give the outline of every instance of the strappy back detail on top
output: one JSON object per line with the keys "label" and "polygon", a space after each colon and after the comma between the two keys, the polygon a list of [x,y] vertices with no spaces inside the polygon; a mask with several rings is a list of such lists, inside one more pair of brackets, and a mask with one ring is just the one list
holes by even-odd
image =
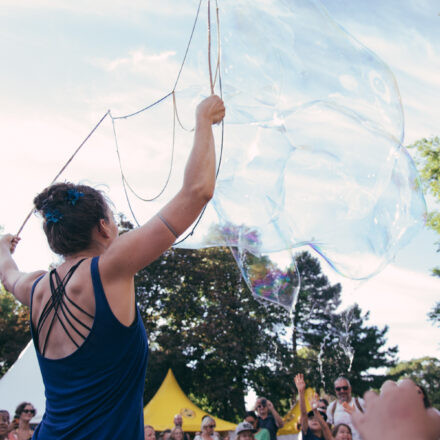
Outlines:
{"label": "strappy back detail on top", "polygon": [[[88,334],[92,329],[70,310],[73,307],[84,315],[84,318],[88,317],[93,320],[94,316],[89,313],[73,301],[67,294],[65,289],[67,284],[78,267],[86,259],[84,258],[71,267],[62,280],[55,268],[50,272],[49,277],[51,296],[45,305],[40,316],[35,330],[36,332],[35,336],[39,346],[41,355],[45,356],[47,344],[56,319],[62,327],[68,337],[77,348],[80,346],[72,335],[72,330],[84,341]],[[45,324],[48,328],[43,343],[40,339],[40,334]],[[84,334],[85,330],[89,332]]]}
{"label": "strappy back detail on top", "polygon": [[[68,285],[71,274],[59,281],[55,273],[51,274],[53,285],[51,300],[44,309],[52,307],[51,313],[45,311],[43,317],[35,316],[43,343],[52,320],[55,319],[46,353],[52,352],[52,338],[62,345],[68,344],[66,352],[75,347],[65,332],[82,345],[70,354],[60,358],[44,357],[38,348],[36,325],[31,327],[37,357],[45,387],[46,411],[34,434],[33,440],[114,440],[118,439],[143,440],[143,393],[148,353],[148,343],[145,329],[138,308],[136,312],[136,319],[130,327],[125,327],[114,315],[107,300],[99,272],[99,257],[93,257],[90,262],[90,280],[85,267],[81,267],[81,278],[75,275]],[[92,285],[95,305],[93,310],[87,306],[86,297],[75,295],[90,287],[90,281]],[[74,314],[80,321],[91,326],[89,332],[70,315]],[[84,342],[72,327],[73,326],[83,335],[89,333]],[[81,311],[68,300],[71,299],[85,310]],[[68,332],[56,321],[61,318]],[[95,316],[91,325],[90,312]],[[38,309],[43,311],[44,301]],[[57,317],[53,318],[57,306]],[[31,294],[31,315],[32,313],[32,292]],[[46,285],[46,290],[49,285],[50,277]],[[71,324],[65,320],[67,316]],[[66,289],[69,297],[65,294]]]}

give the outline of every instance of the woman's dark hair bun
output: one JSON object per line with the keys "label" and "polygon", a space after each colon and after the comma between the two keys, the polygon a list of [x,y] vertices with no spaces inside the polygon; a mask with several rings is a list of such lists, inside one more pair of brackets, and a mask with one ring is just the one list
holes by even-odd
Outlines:
{"label": "woman's dark hair bun", "polygon": [[68,255],[81,251],[89,247],[93,228],[103,219],[108,220],[108,205],[102,193],[88,185],[76,185],[72,183],[67,182],[53,184],[45,189],[34,198],[35,210],[43,216],[43,228],[46,234],[51,249],[59,255]]}
{"label": "woman's dark hair bun", "polygon": [[66,196],[67,192],[71,187],[71,184],[65,183],[58,183],[46,188],[39,194],[34,198],[34,205],[36,210],[42,213],[47,209],[49,209],[59,203],[63,202]]}

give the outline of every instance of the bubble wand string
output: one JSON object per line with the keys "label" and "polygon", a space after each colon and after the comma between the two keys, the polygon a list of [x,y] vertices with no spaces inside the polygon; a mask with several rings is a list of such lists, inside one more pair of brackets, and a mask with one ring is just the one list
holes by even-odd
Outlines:
{"label": "bubble wand string", "polygon": [[[91,136],[101,124],[104,120],[109,114],[111,112],[107,111],[102,117],[99,121],[78,147],[56,175],[50,184],[51,186],[55,182],[64,171],[71,162],[76,155]],[[18,237],[34,211],[33,207],[25,219],[18,231],[16,235]]]}
{"label": "bubble wand string", "polygon": [[208,21],[207,25],[208,33],[208,61],[209,75],[210,83],[211,95],[215,94],[214,93],[214,87],[212,71],[211,58],[211,15],[210,13],[211,9],[211,5],[210,0],[208,0],[208,13],[207,11]]}
{"label": "bubble wand string", "polygon": [[[175,114],[177,111],[174,93],[182,72],[194,32],[202,1],[200,0],[195,21],[182,63],[175,82],[172,92],[171,92],[154,103],[134,113],[127,115],[116,117],[112,116],[109,109],[100,120],[75,151],[53,179],[49,185],[53,184],[64,171],[82,147],[96,130],[108,115],[111,117],[114,129],[114,120],[119,119],[125,119],[138,114],[156,105],[172,95],[173,95]],[[16,235],[18,237],[34,212],[34,208],[32,208],[21,225]],[[125,184],[126,180],[123,175],[123,181],[125,193],[128,200]],[[119,158],[119,151],[118,153],[118,160]],[[131,212],[131,207],[129,202]]]}
{"label": "bubble wand string", "polygon": [[[194,129],[189,130],[184,127],[181,122],[178,114],[175,90],[176,90],[181,74],[183,70],[199,17],[202,0],[200,0],[191,32],[183,59],[172,91],[150,106],[148,106],[134,113],[127,115],[115,117],[110,114],[112,120],[114,137],[124,192],[129,209],[136,224],[139,228],[140,224],[136,216],[128,194],[128,190],[137,198],[142,201],[147,202],[156,200],[165,190],[168,185],[172,170],[176,129],[176,121],[184,131],[193,131]],[[149,198],[142,197],[135,191],[129,183],[123,170],[116,131],[115,120],[124,119],[137,115],[168,98],[171,94],[173,98],[173,125],[171,162],[167,178],[164,185],[156,196]],[[215,75],[214,80],[212,77],[211,42],[210,0],[208,0],[208,17],[207,21],[208,35],[208,64],[210,79],[210,87],[212,95],[218,78],[220,97],[222,97],[222,85],[220,67],[221,54],[220,33],[220,23],[218,3],[216,0],[217,51],[217,58]],[[181,239],[173,244],[175,246],[183,242],[189,237],[193,235],[204,214],[206,207],[205,206],[199,216],[190,232]],[[221,123],[221,137],[219,159],[216,174],[216,179],[218,176],[223,155],[224,133],[224,120]]]}
{"label": "bubble wand string", "polygon": [[[214,90],[216,79],[218,73],[220,95],[221,99],[223,97],[220,67],[221,40],[220,39],[220,27],[219,10],[217,0],[216,3],[217,47],[218,54],[217,59],[216,74],[213,82],[212,76],[211,59],[211,37],[210,14],[210,0],[208,0],[208,60],[210,79],[211,93],[214,94]],[[203,209],[190,232],[189,232],[181,239],[172,245],[175,246],[181,243],[194,234],[195,230],[203,217],[207,206],[206,204]],[[220,152],[218,164],[215,177],[217,179],[222,161],[224,142],[224,119],[221,122],[221,131]]]}
{"label": "bubble wand string", "polygon": [[[118,119],[125,119],[143,112],[163,101],[171,95],[173,96],[173,149],[171,163],[173,163],[175,135],[175,127],[176,119],[181,127],[185,129],[181,123],[177,111],[177,107],[175,95],[175,90],[181,75],[191,43],[201,6],[202,0],[200,0],[194,24],[181,66],[172,91],[154,103],[132,114],[114,117],[109,109],[103,116],[70,157],[50,183],[50,185],[54,183],[64,171],[79,151],[101,124],[105,118],[109,115],[112,121],[115,139],[116,135],[114,121]],[[216,1],[217,40],[217,60],[214,80],[212,73],[211,46],[211,35],[210,0],[208,0],[208,61],[210,85],[211,94],[214,94],[215,84],[218,78],[219,82],[220,92],[222,96],[222,90],[220,68],[220,29],[219,10],[217,0]],[[120,158],[118,146],[117,147],[118,159],[122,176],[122,181],[126,198],[128,202],[130,210],[137,224],[138,223],[133,211],[128,197],[127,186],[134,195],[142,200],[144,200],[135,193],[128,183],[124,175]],[[193,234],[205,211],[205,207],[199,217],[191,231],[185,237],[175,244],[179,244]],[[223,149],[224,121],[222,121],[222,129],[220,155],[216,176],[217,178],[219,171],[222,157]],[[33,208],[28,214],[19,229],[16,235],[18,237],[34,211]],[[164,187],[156,197],[144,201],[150,201],[159,197],[163,192],[168,184],[172,168],[172,164]]]}

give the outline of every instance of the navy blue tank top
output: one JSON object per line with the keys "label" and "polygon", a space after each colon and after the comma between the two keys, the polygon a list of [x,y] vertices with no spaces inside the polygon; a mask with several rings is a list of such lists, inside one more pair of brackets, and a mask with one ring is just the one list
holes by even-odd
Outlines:
{"label": "navy blue tank top", "polygon": [[[73,440],[118,439],[143,440],[143,393],[148,353],[148,342],[146,332],[138,309],[133,323],[128,327],[122,324],[114,315],[107,301],[100,278],[98,265],[99,257],[93,257],[91,264],[91,274],[95,298],[95,315],[91,331],[79,348],[68,356],[60,359],[49,359],[40,354],[38,337],[31,320],[31,332],[45,386],[46,404],[46,411],[40,424],[35,431],[33,439],[46,440],[75,439]],[[31,294],[31,316],[32,318],[32,299],[35,287],[41,278],[34,283]]]}

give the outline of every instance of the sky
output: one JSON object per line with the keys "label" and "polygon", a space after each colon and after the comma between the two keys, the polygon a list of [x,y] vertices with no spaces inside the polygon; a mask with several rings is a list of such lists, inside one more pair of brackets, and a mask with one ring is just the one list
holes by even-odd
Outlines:
{"label": "sky", "polygon": [[[440,80],[437,72],[440,67],[440,7],[437,1],[385,1],[355,2],[336,0],[325,0],[324,4],[334,19],[356,38],[372,50],[386,62],[395,75],[400,91],[405,116],[405,132],[404,145],[408,145],[419,139],[438,135]],[[432,303],[439,300],[440,286],[439,281],[430,275],[430,269],[439,263],[439,257],[434,243],[439,239],[433,232],[424,230],[415,237],[412,242],[397,255],[394,262],[375,278],[360,286],[345,287],[352,292],[348,299],[359,303],[363,309],[371,311],[371,321],[380,326],[389,325],[388,343],[399,345],[399,358],[408,359],[427,355],[439,357],[439,331],[426,322],[426,314]],[[437,209],[432,199],[427,197],[428,209]]]}
{"label": "sky", "polygon": [[[33,197],[49,183],[70,155],[109,108],[114,115],[130,113],[168,93],[172,87],[191,27],[181,28],[174,16],[179,13],[191,23],[198,1],[167,0],[163,1],[81,0],[74,2],[63,0],[0,0],[0,51],[3,60],[0,72],[0,109],[2,152],[0,180],[3,206],[0,223],[7,231],[16,232],[30,209]],[[356,39],[376,53],[391,69],[399,87],[405,119],[404,146],[424,137],[439,135],[438,122],[440,118],[440,6],[436,0],[392,0],[382,1],[322,0],[330,15]],[[342,282],[344,307],[358,301],[364,312],[370,311],[369,325],[389,326],[388,345],[399,345],[399,358],[403,360],[425,356],[440,356],[440,334],[427,320],[426,314],[439,298],[440,280],[432,277],[429,270],[439,263],[435,243],[438,239],[432,231],[422,230],[381,273],[366,282],[359,283],[340,277],[323,262],[323,269],[332,282]],[[104,185],[117,210],[130,216],[123,195],[110,122],[106,120],[64,173],[64,179]],[[163,128],[168,137],[168,146],[164,148],[159,134],[152,129],[147,145],[133,147],[131,154],[140,159],[133,161],[123,155],[134,181],[145,180],[143,189],[153,192],[164,179],[170,158],[171,124]],[[54,258],[45,244],[39,219],[32,217],[23,232],[16,259],[23,271],[47,266]],[[177,176],[181,175],[185,154],[178,149],[175,160]],[[191,127],[192,113],[181,110],[182,121]],[[428,208],[435,209],[434,201],[427,197]],[[127,126],[126,139],[130,139],[131,126]],[[156,110],[160,114],[169,110],[165,107]]]}

